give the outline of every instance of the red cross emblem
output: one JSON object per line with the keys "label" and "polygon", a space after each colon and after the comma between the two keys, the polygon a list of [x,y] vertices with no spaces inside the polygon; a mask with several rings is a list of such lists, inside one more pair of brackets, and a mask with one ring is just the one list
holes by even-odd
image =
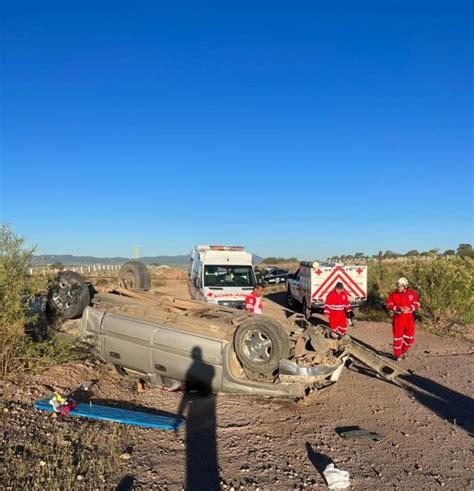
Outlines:
{"label": "red cross emblem", "polygon": [[355,271],[359,274],[363,274],[362,273],[364,270],[361,268],[359,268]]}
{"label": "red cross emblem", "polygon": [[322,271],[319,269],[314,272],[318,275],[318,276],[322,274]]}

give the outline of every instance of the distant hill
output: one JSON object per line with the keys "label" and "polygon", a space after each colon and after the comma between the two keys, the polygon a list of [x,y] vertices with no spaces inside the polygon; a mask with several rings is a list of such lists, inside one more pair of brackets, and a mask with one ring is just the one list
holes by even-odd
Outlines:
{"label": "distant hill", "polygon": [[[60,263],[66,266],[84,266],[96,264],[109,265],[116,265],[121,264],[132,259],[128,258],[122,257],[103,257],[64,255],[35,255],[30,262],[31,266],[50,265],[48,264]],[[172,266],[171,265],[181,266],[189,264],[189,255],[166,256],[162,255],[160,256],[150,256],[137,259],[147,265],[156,264]],[[253,255],[254,263],[258,264],[262,262],[261,256]]]}

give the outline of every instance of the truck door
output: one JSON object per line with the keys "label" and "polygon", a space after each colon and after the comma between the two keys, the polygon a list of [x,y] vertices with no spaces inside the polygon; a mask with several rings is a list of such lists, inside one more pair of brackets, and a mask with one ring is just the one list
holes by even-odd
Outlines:
{"label": "truck door", "polygon": [[222,388],[222,359],[223,345],[221,341],[186,332],[161,327],[155,330],[153,340],[153,351],[152,355],[154,371],[160,376],[208,386],[218,389]]}
{"label": "truck door", "polygon": [[118,316],[111,314],[106,314],[102,324],[102,330],[104,337],[104,355],[107,360],[114,364],[135,370],[144,373],[151,373],[152,369],[151,347],[151,343],[155,327],[147,323]]}

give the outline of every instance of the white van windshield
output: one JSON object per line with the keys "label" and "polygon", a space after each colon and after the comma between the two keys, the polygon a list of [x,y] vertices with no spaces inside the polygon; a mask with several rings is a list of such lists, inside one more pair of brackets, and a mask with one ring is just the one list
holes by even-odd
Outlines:
{"label": "white van windshield", "polygon": [[255,279],[251,266],[210,265],[204,267],[204,286],[211,287],[247,287],[255,285]]}

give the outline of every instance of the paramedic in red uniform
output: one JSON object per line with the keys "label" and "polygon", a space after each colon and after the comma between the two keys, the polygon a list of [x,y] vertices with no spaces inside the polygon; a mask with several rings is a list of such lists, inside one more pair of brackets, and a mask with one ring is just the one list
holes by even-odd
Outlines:
{"label": "paramedic in red uniform", "polygon": [[393,320],[393,351],[394,355],[397,360],[401,357],[406,358],[406,354],[409,349],[414,343],[415,330],[414,313],[420,306],[418,293],[409,288],[409,283],[407,279],[403,277],[397,281],[397,290],[391,293],[387,300],[387,308],[394,313]]}
{"label": "paramedic in red uniform", "polygon": [[262,314],[263,308],[262,304],[263,286],[258,283],[254,288],[254,289],[250,294],[246,296],[245,301],[245,308],[249,313]]}
{"label": "paramedic in red uniform", "polygon": [[327,296],[324,308],[324,315],[328,317],[330,329],[335,333],[341,335],[345,335],[347,327],[347,317],[353,318],[354,314],[350,305],[348,293],[344,290],[344,286],[342,282],[337,282],[335,288]]}

